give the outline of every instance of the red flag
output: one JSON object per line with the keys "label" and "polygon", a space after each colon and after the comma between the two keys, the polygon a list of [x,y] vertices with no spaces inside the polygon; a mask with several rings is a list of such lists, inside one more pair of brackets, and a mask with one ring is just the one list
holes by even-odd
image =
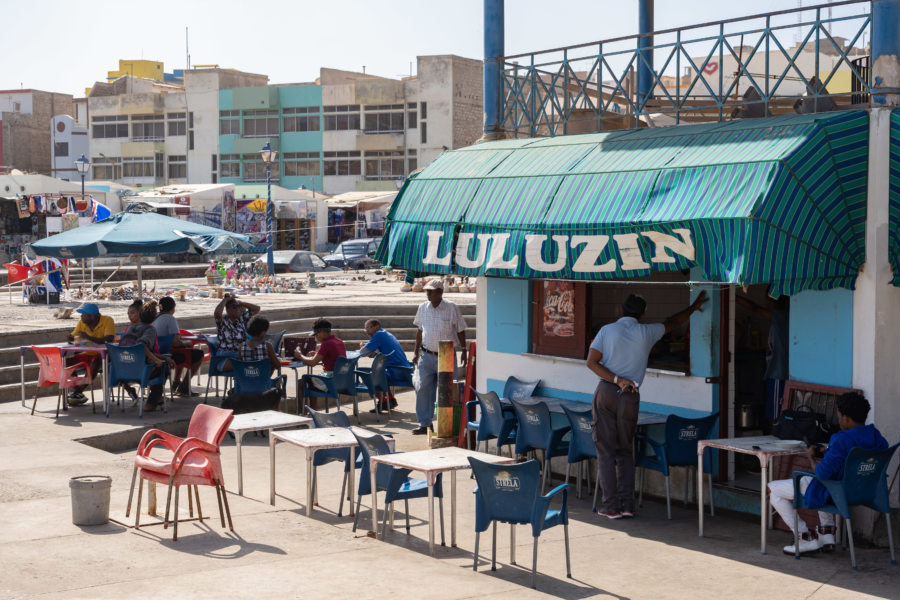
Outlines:
{"label": "red flag", "polygon": [[8,272],[8,283],[15,283],[26,279],[28,276],[29,267],[19,264],[12,263],[8,264],[4,264]]}

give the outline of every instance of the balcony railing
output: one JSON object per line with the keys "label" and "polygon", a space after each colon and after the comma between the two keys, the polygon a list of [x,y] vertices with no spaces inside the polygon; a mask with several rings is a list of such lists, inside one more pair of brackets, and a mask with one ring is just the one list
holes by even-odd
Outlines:
{"label": "balcony railing", "polygon": [[[543,51],[503,57],[501,80],[501,128],[514,137],[570,134],[616,129],[827,111],[869,103],[868,43],[871,38],[871,0],[849,0],[697,25]],[[646,90],[638,90],[638,71],[649,66],[650,84]],[[638,48],[638,39],[650,36],[650,48]]]}

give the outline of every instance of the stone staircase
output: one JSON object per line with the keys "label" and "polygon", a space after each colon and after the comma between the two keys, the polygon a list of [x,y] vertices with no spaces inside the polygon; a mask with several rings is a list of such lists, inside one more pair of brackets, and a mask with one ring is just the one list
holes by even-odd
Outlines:
{"label": "stone staircase", "polygon": [[[385,329],[396,335],[405,351],[411,353],[414,347],[416,330],[412,324],[417,305],[336,305],[332,306],[308,306],[288,309],[268,310],[263,313],[270,321],[270,332],[277,333],[286,329],[286,335],[310,335],[313,322],[317,319],[323,317],[331,321],[336,335],[343,339],[348,349],[358,349],[361,343],[368,339],[363,329],[363,323],[370,318],[377,318]],[[66,326],[50,329],[0,334],[0,402],[18,401],[21,397],[20,376],[20,346],[25,346],[64,342],[68,334],[74,326],[74,321],[70,321]],[[24,355],[25,360],[24,373],[26,400],[33,398],[39,367],[32,352],[28,349]],[[215,325],[211,315],[207,317],[186,317],[178,319],[180,328],[200,330],[205,333],[215,333]],[[461,305],[460,309],[468,322],[467,339],[475,339],[475,304]],[[121,331],[125,327],[124,323],[117,323],[117,330]],[[55,392],[49,389],[43,395]]]}

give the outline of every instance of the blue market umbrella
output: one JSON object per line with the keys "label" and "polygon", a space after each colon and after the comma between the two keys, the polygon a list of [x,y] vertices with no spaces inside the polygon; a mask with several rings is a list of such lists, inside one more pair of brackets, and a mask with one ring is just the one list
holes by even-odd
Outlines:
{"label": "blue market umbrella", "polygon": [[45,238],[29,245],[33,252],[41,256],[61,258],[90,258],[102,256],[119,256],[136,255],[139,290],[142,284],[141,257],[172,253],[190,252],[200,254],[214,252],[252,252],[255,247],[247,236],[151,212],[129,210],[94,223]]}

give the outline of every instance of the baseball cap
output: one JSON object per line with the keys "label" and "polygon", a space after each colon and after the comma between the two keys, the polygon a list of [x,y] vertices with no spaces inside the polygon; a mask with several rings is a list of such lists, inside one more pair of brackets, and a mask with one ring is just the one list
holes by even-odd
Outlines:
{"label": "baseball cap", "polygon": [[93,303],[85,303],[84,306],[76,310],[77,313],[95,315],[101,315],[97,304]]}
{"label": "baseball cap", "polygon": [[423,290],[438,290],[443,291],[444,287],[442,281],[439,279],[432,279],[424,286]]}

